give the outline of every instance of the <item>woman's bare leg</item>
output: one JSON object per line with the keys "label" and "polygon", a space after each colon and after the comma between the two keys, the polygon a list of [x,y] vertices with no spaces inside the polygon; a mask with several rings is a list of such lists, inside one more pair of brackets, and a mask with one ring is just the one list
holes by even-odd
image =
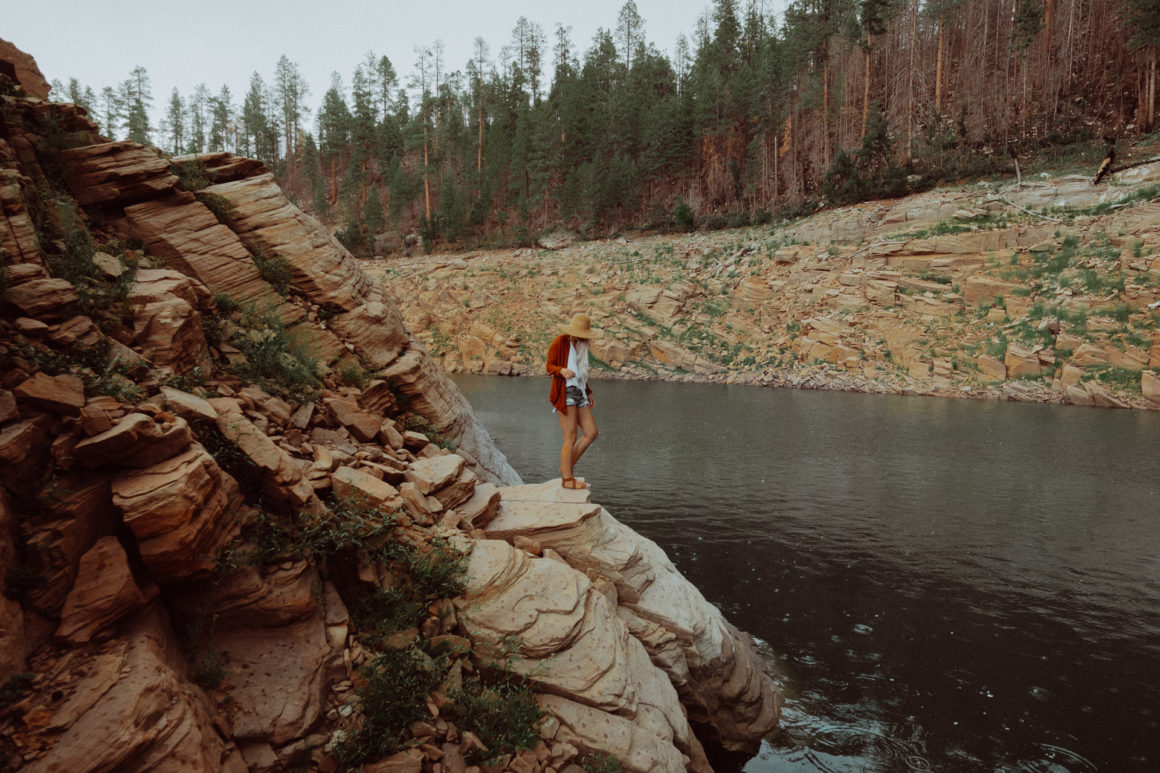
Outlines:
{"label": "woman's bare leg", "polygon": [[578,423],[583,435],[575,440],[572,447],[571,462],[573,466],[577,463],[583,454],[598,436],[598,432],[593,412],[591,406],[578,407]]}
{"label": "woman's bare leg", "polygon": [[563,442],[560,457],[560,471],[563,478],[567,479],[573,477],[574,453],[574,446],[577,442],[578,412],[577,406],[567,406],[564,411],[558,411],[557,414],[563,434]]}

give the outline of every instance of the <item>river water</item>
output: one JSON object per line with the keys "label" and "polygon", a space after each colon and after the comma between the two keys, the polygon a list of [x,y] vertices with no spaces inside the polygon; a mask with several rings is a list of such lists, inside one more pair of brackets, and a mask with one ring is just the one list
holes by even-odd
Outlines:
{"label": "river water", "polygon": [[[734,623],[756,637],[787,697],[782,726],[742,768],[746,771],[1160,771],[1160,413],[959,400],[780,390],[714,385],[603,381],[594,384],[600,437],[576,470],[593,486],[593,498],[620,520],[659,543],[683,573]],[[457,383],[514,467],[529,483],[558,476],[559,427],[547,401],[548,380],[457,376]]]}

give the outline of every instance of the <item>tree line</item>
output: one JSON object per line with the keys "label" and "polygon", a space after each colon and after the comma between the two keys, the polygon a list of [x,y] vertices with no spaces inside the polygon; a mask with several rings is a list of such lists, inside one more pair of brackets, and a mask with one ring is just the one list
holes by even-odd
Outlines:
{"label": "tree line", "polygon": [[234,152],[262,159],[304,207],[332,223],[349,247],[371,251],[377,236],[419,230],[427,241],[528,241],[535,233],[561,225],[597,233],[626,224],[660,227],[746,223],[824,196],[831,203],[900,194],[944,180],[1007,170],[1010,157],[1156,130],[1160,0],[793,0],[781,18],[765,11],[764,0],[713,0],[694,29],[666,55],[650,42],[636,4],[627,0],[614,21],[580,50],[562,25],[551,34],[522,16],[496,54],[481,37],[463,67],[450,69],[441,42],[415,47],[411,70],[403,76],[388,58],[369,53],[353,67],[348,84],[337,71],[312,110],[310,89],[294,62],[282,55],[269,82],[255,71],[240,105],[225,85],[214,95],[203,84],[186,96],[174,89],[152,126],[153,97],[147,71],[138,66],[122,84],[95,92],[75,81],[54,84],[53,94],[85,106],[107,136],[154,143],[170,153]]}

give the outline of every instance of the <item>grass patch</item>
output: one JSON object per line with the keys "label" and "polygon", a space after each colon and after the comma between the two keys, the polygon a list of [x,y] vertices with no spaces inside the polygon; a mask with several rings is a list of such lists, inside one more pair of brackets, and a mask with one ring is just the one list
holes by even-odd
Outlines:
{"label": "grass patch", "polygon": [[598,752],[584,756],[581,761],[581,766],[586,773],[622,773],[623,769],[619,761],[613,756],[606,752]]}

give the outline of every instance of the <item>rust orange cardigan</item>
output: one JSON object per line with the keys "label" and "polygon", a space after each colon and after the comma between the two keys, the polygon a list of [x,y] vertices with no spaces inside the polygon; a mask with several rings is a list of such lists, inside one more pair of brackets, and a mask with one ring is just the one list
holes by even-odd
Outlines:
{"label": "rust orange cardigan", "polygon": [[[546,367],[547,371],[552,377],[549,400],[556,410],[560,412],[566,412],[566,390],[565,385],[566,379],[560,374],[560,370],[567,367],[569,352],[570,336],[563,334],[554,339],[549,348]],[[590,398],[592,391],[590,387],[586,387],[586,392]]]}

